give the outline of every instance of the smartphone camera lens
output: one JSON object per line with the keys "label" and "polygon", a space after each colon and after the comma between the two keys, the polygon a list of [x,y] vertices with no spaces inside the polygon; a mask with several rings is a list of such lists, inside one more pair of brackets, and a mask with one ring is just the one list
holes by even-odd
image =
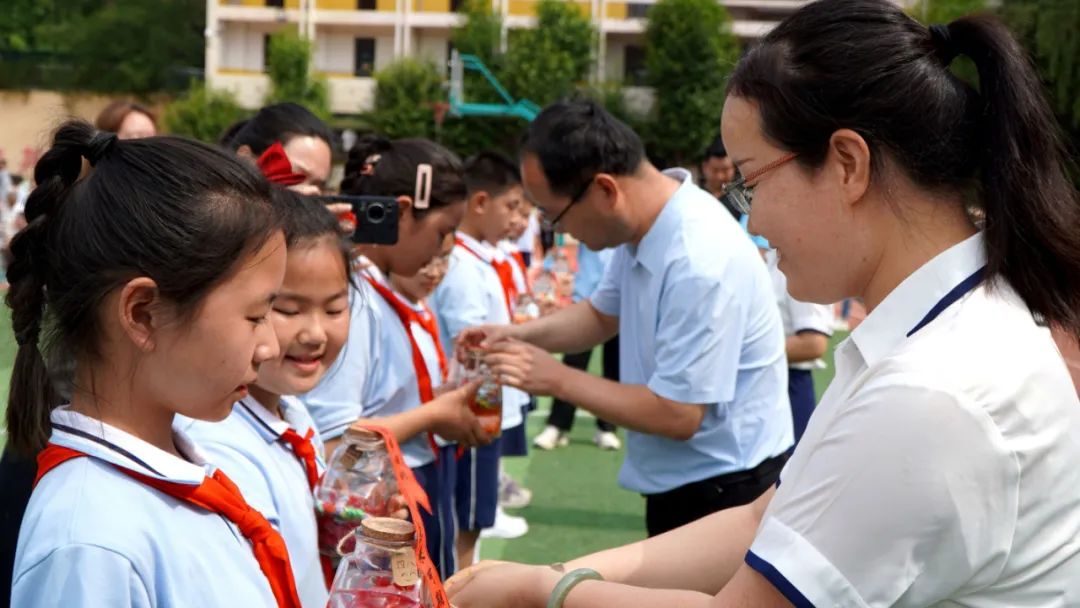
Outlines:
{"label": "smartphone camera lens", "polygon": [[369,224],[378,224],[383,222],[386,218],[387,214],[386,207],[380,203],[376,203],[374,204],[369,204],[366,208],[366,219]]}

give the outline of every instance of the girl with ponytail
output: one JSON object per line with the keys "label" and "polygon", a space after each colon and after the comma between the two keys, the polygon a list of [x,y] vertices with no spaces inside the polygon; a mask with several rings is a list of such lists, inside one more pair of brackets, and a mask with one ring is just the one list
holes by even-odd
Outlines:
{"label": "girl with ponytail", "polygon": [[[172,424],[177,415],[208,421],[222,420],[255,380],[259,364],[278,355],[278,343],[267,317],[285,272],[285,244],[266,182],[253,168],[224,152],[193,141],[169,137],[123,141],[80,122],[68,122],[57,131],[52,146],[35,167],[36,188],[27,202],[27,227],[12,240],[8,299],[18,348],[7,412],[10,445],[26,454],[37,453],[38,471],[19,535],[10,599],[15,606],[300,606],[289,559],[282,536],[245,499],[226,474],[206,461],[198,447]],[[53,387],[46,361],[74,360],[69,396],[62,397]]]}

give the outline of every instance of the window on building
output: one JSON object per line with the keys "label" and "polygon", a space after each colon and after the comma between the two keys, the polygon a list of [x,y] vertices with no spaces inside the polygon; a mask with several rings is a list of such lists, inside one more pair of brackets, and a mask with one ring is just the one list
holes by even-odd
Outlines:
{"label": "window on building", "polygon": [[450,8],[451,12],[458,12],[461,8],[464,3],[463,0],[450,0]]}
{"label": "window on building", "polygon": [[643,86],[645,83],[646,70],[645,63],[645,52],[643,46],[633,45],[629,45],[625,47],[624,64],[624,73],[623,77],[625,85],[634,86]]}
{"label": "window on building", "polygon": [[360,10],[377,10],[376,0],[357,0],[357,8]]}
{"label": "window on building", "polygon": [[265,0],[265,6],[269,7],[273,7],[284,8],[284,0]]}
{"label": "window on building", "polygon": [[354,74],[359,77],[371,77],[375,69],[375,51],[376,41],[372,38],[355,38],[355,63]]}
{"label": "window on building", "polygon": [[646,18],[648,11],[653,4],[637,2],[630,2],[627,4],[628,14],[627,12],[629,18]]}

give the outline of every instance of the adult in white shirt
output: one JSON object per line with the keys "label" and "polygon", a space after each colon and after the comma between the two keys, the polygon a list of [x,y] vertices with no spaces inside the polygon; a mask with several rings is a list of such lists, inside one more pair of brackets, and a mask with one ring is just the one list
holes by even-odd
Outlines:
{"label": "adult in white shirt", "polygon": [[[514,326],[484,326],[466,335],[464,341],[483,339],[492,350],[488,360],[506,384],[569,402],[627,430],[626,455],[618,477],[621,485],[646,497],[646,528],[652,537],[719,510],[749,503],[773,486],[793,440],[787,389],[783,334],[768,274],[759,254],[735,220],[681,168],[662,172],[646,160],[640,137],[594,102],[571,102],[551,105],[529,126],[522,155],[523,186],[542,214],[593,249],[617,248],[592,296],[540,319]],[[620,338],[620,383],[559,363],[549,352],[580,353],[610,340],[617,332]]]}
{"label": "adult in white shirt", "polygon": [[775,249],[768,249],[763,253],[770,275],[785,334],[785,349],[788,362],[788,394],[791,404],[795,441],[797,445],[803,434],[816,405],[816,394],[812,371],[827,368],[824,358],[832,332],[833,309],[831,305],[799,301],[788,290],[786,277],[778,267],[779,257]]}
{"label": "adult in white shirt", "polygon": [[[740,61],[732,76],[723,115],[723,138],[744,179],[728,187],[727,195],[751,212],[750,228],[776,246],[793,296],[820,303],[861,296],[870,314],[836,352],[837,373],[775,490],[747,508],[730,509],[658,538],[566,564],[594,568],[609,582],[587,581],[570,590],[565,608],[671,606],[717,608],[939,606],[1038,608],[1080,606],[1080,403],[1047,324],[1080,335],[1080,204],[1066,172],[1058,127],[1034,71],[1008,30],[990,16],[968,17],[928,29],[885,0],[825,0],[805,6],[779,25]],[[545,567],[500,565],[465,572],[449,588],[458,608],[542,605],[563,575]],[[950,73],[948,65],[959,53],[971,58],[981,74],[978,93]],[[978,231],[965,210],[977,182],[980,203],[985,213],[985,231]]]}

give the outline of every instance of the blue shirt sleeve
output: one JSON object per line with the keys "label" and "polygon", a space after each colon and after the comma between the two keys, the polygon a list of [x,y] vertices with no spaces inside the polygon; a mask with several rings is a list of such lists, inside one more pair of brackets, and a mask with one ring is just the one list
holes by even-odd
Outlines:
{"label": "blue shirt sleeve", "polygon": [[130,561],[116,552],[95,545],[76,544],[59,547],[42,560],[19,575],[13,582],[11,593],[11,605],[23,608],[52,608],[58,606],[69,608],[98,608],[104,606],[119,606],[135,608],[150,608],[153,604],[146,586]]}
{"label": "blue shirt sleeve", "polygon": [[655,369],[647,384],[656,395],[675,401],[697,404],[725,403],[734,400],[737,375],[745,331],[746,315],[743,304],[722,286],[718,278],[697,273],[671,272],[660,302],[660,312],[655,341]]}
{"label": "blue shirt sleeve", "polygon": [[602,314],[615,317],[620,316],[621,294],[621,282],[624,269],[628,263],[628,255],[623,247],[619,247],[608,264],[599,283],[589,299],[593,307]]}

